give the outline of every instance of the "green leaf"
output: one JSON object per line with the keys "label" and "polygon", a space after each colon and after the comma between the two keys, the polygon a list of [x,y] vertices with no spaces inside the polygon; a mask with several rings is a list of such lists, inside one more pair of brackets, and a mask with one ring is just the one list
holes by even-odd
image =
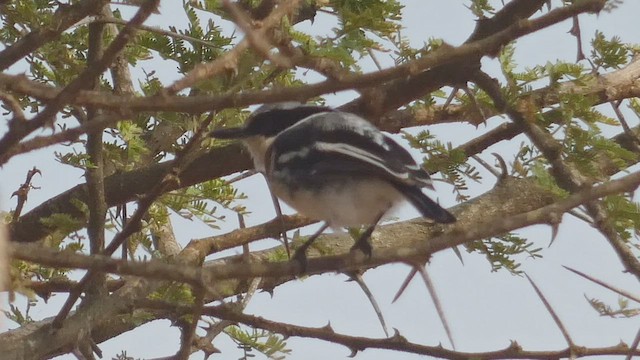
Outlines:
{"label": "green leaf", "polygon": [[591,42],[592,47],[591,56],[592,61],[597,67],[605,69],[613,68],[617,69],[626,64],[629,60],[630,52],[628,47],[621,42],[619,37],[615,36],[608,40],[605,37],[601,31],[596,31],[595,35]]}

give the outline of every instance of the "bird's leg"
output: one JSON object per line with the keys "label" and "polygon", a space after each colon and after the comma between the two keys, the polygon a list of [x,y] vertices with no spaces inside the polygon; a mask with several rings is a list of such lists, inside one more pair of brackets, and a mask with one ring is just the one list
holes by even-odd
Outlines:
{"label": "bird's leg", "polygon": [[296,250],[293,257],[293,260],[298,262],[301,265],[303,273],[306,272],[307,266],[307,260],[306,251],[312,244],[329,226],[329,224],[325,222],[317,232],[312,235],[299,247]]}
{"label": "bird's leg", "polygon": [[363,252],[366,256],[371,257],[372,255],[372,247],[369,241],[368,241],[376,225],[370,225],[360,236],[353,246],[352,245],[351,251],[359,250]]}
{"label": "bird's leg", "polygon": [[371,257],[372,255],[372,247],[369,240],[375,228],[381,219],[385,212],[382,212],[375,220],[375,222],[366,229],[360,236],[351,249],[353,251],[357,249],[361,250],[366,256]]}

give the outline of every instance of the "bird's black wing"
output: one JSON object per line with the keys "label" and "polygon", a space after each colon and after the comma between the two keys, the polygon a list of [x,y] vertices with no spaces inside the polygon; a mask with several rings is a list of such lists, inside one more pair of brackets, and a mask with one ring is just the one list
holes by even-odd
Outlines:
{"label": "bird's black wing", "polygon": [[395,183],[425,187],[431,187],[431,181],[428,174],[418,166],[409,153],[392,139],[381,132],[367,121],[353,114],[341,112],[328,112],[313,115],[295,124],[277,136],[271,147],[268,162],[273,170],[286,169],[301,174],[314,175],[318,180],[325,176],[332,176],[338,174],[349,174],[363,176],[376,176]]}

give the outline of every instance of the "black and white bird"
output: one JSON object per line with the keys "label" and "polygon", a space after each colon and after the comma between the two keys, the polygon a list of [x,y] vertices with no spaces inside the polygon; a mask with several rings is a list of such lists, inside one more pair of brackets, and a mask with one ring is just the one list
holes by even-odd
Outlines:
{"label": "black and white bird", "polygon": [[295,258],[306,266],[306,250],[316,237],[328,227],[334,228],[370,225],[354,246],[370,256],[371,248],[368,240],[375,226],[389,209],[407,199],[423,216],[439,223],[451,223],[455,221],[455,217],[423,193],[422,188],[434,189],[429,174],[421,168],[404,148],[365,119],[352,113],[338,111],[328,107],[295,103],[276,103],[262,106],[251,115],[242,127],[217,129],[211,133],[212,137],[223,139],[241,139],[251,154],[256,169],[264,174],[275,195],[300,213],[310,218],[324,221],[325,225],[296,251]]}

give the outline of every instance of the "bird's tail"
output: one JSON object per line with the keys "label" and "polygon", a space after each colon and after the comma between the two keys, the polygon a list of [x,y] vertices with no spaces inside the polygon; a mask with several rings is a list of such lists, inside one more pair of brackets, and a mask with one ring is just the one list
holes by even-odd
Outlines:
{"label": "bird's tail", "polygon": [[396,185],[397,188],[407,199],[422,215],[422,216],[433,220],[438,223],[452,223],[456,221],[455,217],[445,209],[422,192],[421,189],[416,186],[404,185]]}

